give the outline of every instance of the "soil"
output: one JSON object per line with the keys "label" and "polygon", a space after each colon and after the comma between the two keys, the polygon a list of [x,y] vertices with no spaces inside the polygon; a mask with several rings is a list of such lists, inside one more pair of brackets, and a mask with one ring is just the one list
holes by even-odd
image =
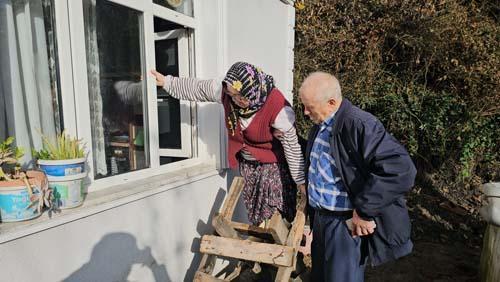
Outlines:
{"label": "soil", "polygon": [[[414,243],[414,251],[408,256],[392,262],[376,267],[367,266],[365,277],[365,281],[479,281],[478,273],[480,258],[482,239],[486,225],[477,214],[473,214],[461,207],[453,204],[436,191],[431,188],[415,187],[408,198],[408,205],[412,222],[412,239]],[[256,274],[251,271],[253,264],[247,264],[237,281],[272,281],[273,268],[263,266],[261,273]],[[302,259],[302,270],[298,270],[303,281],[309,281],[309,274],[311,263],[310,257],[306,257]]]}
{"label": "soil", "polygon": [[366,281],[479,281],[478,273],[483,235],[486,225],[477,214],[471,214],[461,207],[454,205],[440,194],[431,188],[416,187],[408,197],[408,204],[412,221],[413,232],[412,237],[415,246],[412,254],[397,261],[377,267],[368,267],[366,273]]}

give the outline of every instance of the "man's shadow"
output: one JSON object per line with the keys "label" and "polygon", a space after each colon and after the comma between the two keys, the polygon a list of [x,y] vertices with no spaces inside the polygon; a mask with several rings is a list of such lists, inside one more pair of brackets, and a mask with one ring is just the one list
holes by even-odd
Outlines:
{"label": "man's shadow", "polygon": [[94,246],[90,260],[64,280],[69,282],[78,281],[171,281],[166,269],[165,265],[159,265],[153,256],[150,247],[142,249],[138,248],[136,238],[130,234],[118,232],[120,233],[111,233],[106,235]]}

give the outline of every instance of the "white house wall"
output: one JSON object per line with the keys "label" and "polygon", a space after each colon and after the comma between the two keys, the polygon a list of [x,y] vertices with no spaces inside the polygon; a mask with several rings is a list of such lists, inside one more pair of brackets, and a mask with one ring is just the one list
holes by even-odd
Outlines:
{"label": "white house wall", "polygon": [[227,62],[228,66],[237,61],[246,61],[259,66],[266,72],[274,76],[277,86],[286,96],[289,101],[292,102],[293,76],[293,69],[294,23],[295,18],[294,8],[277,0],[226,0],[226,40]]}
{"label": "white house wall", "polygon": [[[224,30],[220,19],[223,18],[223,0],[214,0],[206,1],[202,0],[195,2],[200,6],[198,10],[200,13],[196,15],[199,19],[201,23],[195,33],[195,44],[197,47],[195,56],[196,62],[196,77],[204,79],[212,79],[220,77],[225,73],[224,58],[224,54],[221,46],[224,39]],[[200,138],[198,144],[198,151],[201,156],[206,158],[211,162],[218,165],[218,167],[225,167],[225,148],[224,144],[225,130],[222,117],[222,106],[214,103],[197,103],[197,128]]]}
{"label": "white house wall", "polygon": [[211,230],[208,220],[211,215],[220,208],[225,193],[226,181],[217,175],[203,180],[170,190],[56,227],[2,244],[0,244],[0,281],[30,282],[35,281],[124,281],[136,279],[135,281],[182,281],[186,278],[190,278],[200,259],[199,255],[195,256],[199,246],[199,238]]}

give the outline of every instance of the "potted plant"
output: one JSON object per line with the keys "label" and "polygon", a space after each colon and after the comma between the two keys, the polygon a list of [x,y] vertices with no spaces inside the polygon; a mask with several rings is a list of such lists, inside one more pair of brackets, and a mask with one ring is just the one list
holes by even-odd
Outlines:
{"label": "potted plant", "polygon": [[54,196],[53,199],[55,207],[62,209],[75,207],[82,204],[84,191],[83,186],[83,180],[87,175],[85,168],[86,158],[84,150],[84,146],[80,140],[69,136],[64,131],[60,134],[57,134],[54,141],[42,134],[43,147],[40,151],[33,150],[33,153],[41,170],[47,174],[49,186],[53,191]]}
{"label": "potted plant", "polygon": [[21,170],[18,160],[24,155],[23,149],[12,145],[14,141],[14,137],[10,137],[0,143],[0,218],[2,222],[12,222],[26,220],[34,218],[40,215],[44,206],[51,207],[51,192],[48,187],[47,178],[43,172],[31,170],[25,172]]}

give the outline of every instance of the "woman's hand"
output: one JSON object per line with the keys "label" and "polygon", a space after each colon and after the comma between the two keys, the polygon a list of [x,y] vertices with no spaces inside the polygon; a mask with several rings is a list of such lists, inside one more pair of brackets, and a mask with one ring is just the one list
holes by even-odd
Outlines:
{"label": "woman's hand", "polygon": [[272,133],[275,138],[279,140],[283,137],[284,133],[281,131],[277,129],[274,129]]}
{"label": "woman's hand", "polygon": [[164,75],[160,73],[155,70],[151,70],[151,72],[150,72],[153,77],[155,77],[156,83],[157,86],[162,87],[164,86],[165,82],[165,77]]}
{"label": "woman's hand", "polygon": [[297,187],[300,193],[305,197],[306,195],[306,188],[305,184],[301,184],[297,185]]}

